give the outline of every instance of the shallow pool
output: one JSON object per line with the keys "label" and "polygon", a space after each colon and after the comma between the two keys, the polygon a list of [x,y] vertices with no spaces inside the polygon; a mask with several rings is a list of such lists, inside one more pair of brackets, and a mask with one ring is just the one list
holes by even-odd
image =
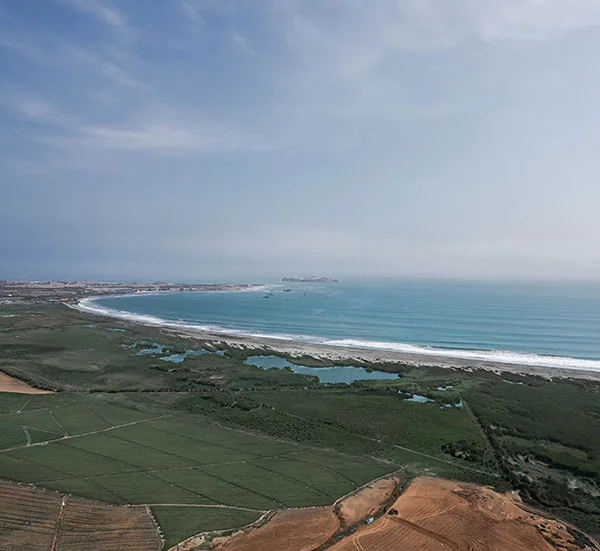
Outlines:
{"label": "shallow pool", "polygon": [[369,371],[365,368],[352,366],[340,366],[316,368],[294,364],[283,358],[275,355],[268,356],[251,356],[245,360],[245,364],[255,366],[264,369],[270,369],[274,368],[279,369],[289,368],[295,373],[306,375],[316,376],[322,384],[327,384],[342,383],[349,384],[355,381],[370,380],[394,380],[398,378],[398,374],[379,371]]}

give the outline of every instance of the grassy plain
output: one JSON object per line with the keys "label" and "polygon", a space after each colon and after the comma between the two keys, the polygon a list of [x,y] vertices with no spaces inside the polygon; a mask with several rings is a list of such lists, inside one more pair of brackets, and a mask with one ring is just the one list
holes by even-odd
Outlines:
{"label": "grassy plain", "polygon": [[[30,482],[80,496],[111,502],[151,505],[169,543],[203,530],[236,528],[277,507],[326,505],[372,478],[400,469],[409,474],[433,473],[461,480],[491,484],[500,489],[519,488],[531,503],[543,507],[593,533],[600,535],[600,389],[597,383],[581,380],[547,381],[537,377],[386,364],[371,367],[400,373],[397,380],[358,382],[351,385],[321,386],[315,378],[278,370],[264,370],[243,364],[246,353],[235,350],[189,357],[179,364],[162,360],[166,355],[207,346],[162,330],[84,314],[58,305],[37,304],[0,307],[0,371],[58,393],[49,395],[0,394],[0,477]],[[163,353],[138,354],[148,343],[164,345]],[[413,392],[430,398],[429,403],[414,403],[405,399]]]}

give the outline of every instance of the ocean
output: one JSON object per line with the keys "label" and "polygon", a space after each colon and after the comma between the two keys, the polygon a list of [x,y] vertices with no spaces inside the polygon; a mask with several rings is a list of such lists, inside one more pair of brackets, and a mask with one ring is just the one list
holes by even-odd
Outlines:
{"label": "ocean", "polygon": [[439,355],[469,359],[600,371],[600,284],[574,283],[520,283],[405,281],[388,282],[293,283],[267,285],[252,291],[235,292],[143,294],[85,300],[82,307],[124,318],[173,325],[193,326],[213,331],[270,337],[332,345]]}

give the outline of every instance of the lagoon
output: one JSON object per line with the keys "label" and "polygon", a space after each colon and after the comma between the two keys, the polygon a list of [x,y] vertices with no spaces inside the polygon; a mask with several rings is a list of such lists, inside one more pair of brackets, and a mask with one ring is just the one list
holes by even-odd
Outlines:
{"label": "lagoon", "polygon": [[317,376],[321,384],[331,384],[342,383],[349,384],[355,381],[372,380],[397,380],[398,374],[379,371],[371,371],[361,367],[349,366],[319,367],[318,368],[299,365],[290,362],[282,357],[274,355],[267,356],[251,356],[245,360],[245,364],[254,366],[264,369],[284,369],[288,368],[295,373],[306,375]]}

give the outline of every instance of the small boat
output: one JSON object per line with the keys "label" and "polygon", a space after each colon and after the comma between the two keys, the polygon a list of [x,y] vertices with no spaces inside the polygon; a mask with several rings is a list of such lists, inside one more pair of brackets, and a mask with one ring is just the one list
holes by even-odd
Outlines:
{"label": "small boat", "polygon": [[284,292],[292,292],[292,289],[287,288],[282,291]]}
{"label": "small boat", "polygon": [[271,295],[265,295],[261,298],[265,299],[269,299]]}

